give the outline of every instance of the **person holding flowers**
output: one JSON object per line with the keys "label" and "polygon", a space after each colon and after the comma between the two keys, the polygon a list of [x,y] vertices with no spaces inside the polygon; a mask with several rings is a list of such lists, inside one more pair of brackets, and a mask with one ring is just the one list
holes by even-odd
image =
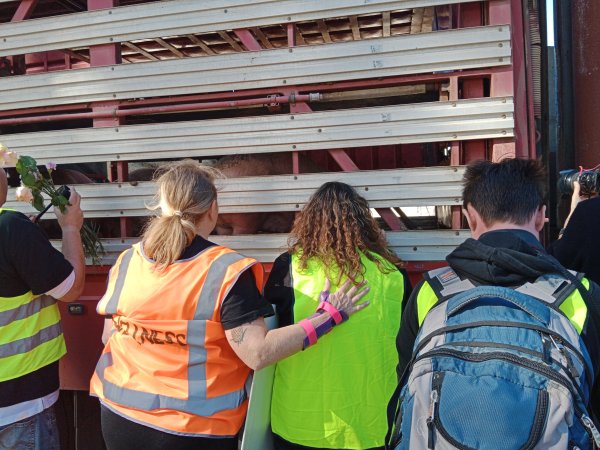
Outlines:
{"label": "person holding flowers", "polygon": [[[50,450],[59,449],[58,429],[56,425],[53,409],[59,391],[58,361],[66,352],[56,300],[67,302],[77,299],[83,290],[85,274],[85,260],[80,234],[83,222],[83,214],[80,207],[80,196],[72,189],[69,202],[64,199],[53,202],[56,206],[54,211],[62,231],[62,253],[53,247],[40,228],[26,216],[18,212],[2,208],[7,199],[8,183],[4,167],[18,166],[16,170],[23,171],[23,159],[0,144],[0,408],[0,448],[25,448]],[[35,191],[24,185],[16,193],[22,201],[36,202]],[[32,161],[26,159],[30,175],[25,175],[28,181],[40,182],[42,177]],[[39,197],[37,206],[43,207],[43,199]]]}

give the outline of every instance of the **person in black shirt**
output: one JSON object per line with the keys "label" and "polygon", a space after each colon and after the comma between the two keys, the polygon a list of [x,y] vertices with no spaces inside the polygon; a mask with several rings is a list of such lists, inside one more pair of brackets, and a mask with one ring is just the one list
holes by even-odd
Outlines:
{"label": "person in black shirt", "polygon": [[569,269],[584,273],[587,277],[595,282],[600,284],[600,196],[587,199],[580,196],[580,184],[575,181],[572,198],[570,213],[559,235],[559,239],[548,246],[548,252],[559,260],[563,265]]}
{"label": "person in black shirt", "polygon": [[79,232],[83,222],[83,215],[79,205],[81,197],[72,189],[70,204],[64,214],[54,210],[63,233],[62,254],[53,247],[40,228],[19,212],[1,208],[6,201],[8,187],[6,173],[0,168],[0,326],[3,330],[0,334],[0,357],[3,361],[0,367],[0,448],[31,448],[48,450],[58,448],[58,430],[55,423],[52,405],[57,401],[59,387],[58,372],[58,360],[66,352],[56,301],[72,301],[79,297],[83,289],[85,274],[85,261]]}

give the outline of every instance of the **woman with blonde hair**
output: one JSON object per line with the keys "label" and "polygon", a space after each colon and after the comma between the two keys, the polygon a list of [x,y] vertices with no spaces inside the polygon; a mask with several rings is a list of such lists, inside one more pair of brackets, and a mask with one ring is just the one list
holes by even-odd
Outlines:
{"label": "woman with blonde hair", "polygon": [[[277,363],[271,405],[271,423],[276,450],[323,449],[360,449],[383,448],[387,429],[386,406],[397,383],[395,370],[398,360],[395,342],[400,323],[403,300],[410,294],[406,275],[401,272],[402,263],[388,247],[384,234],[371,214],[367,201],[344,183],[330,182],[323,185],[316,191],[295,221],[291,235],[292,244],[287,252],[277,258],[265,288],[265,299],[276,305],[280,325],[294,324],[310,316],[319,303],[319,291],[326,279],[331,279],[334,286],[339,286],[346,280],[356,283],[367,281],[371,290],[365,297],[371,304],[358,321],[353,321],[331,335],[319,345]],[[326,300],[327,292],[320,296]]]}
{"label": "woman with blonde hair", "polygon": [[356,304],[367,292],[347,283],[329,297],[329,310],[301,323],[268,332],[263,318],[272,314],[272,308],[262,297],[263,270],[258,261],[207,240],[217,221],[218,211],[214,172],[194,161],[186,160],[169,165],[158,178],[158,204],[161,214],[149,223],[140,242],[121,254],[110,273],[107,291],[98,304],[98,313],[108,316],[106,329],[107,341],[91,382],[91,393],[100,398],[103,435],[108,449],[237,449],[237,435],[245,418],[247,406],[246,386],[251,370],[257,370],[295,353],[315,342],[318,336],[316,328],[332,328],[332,314],[350,315],[364,307],[366,303]]}

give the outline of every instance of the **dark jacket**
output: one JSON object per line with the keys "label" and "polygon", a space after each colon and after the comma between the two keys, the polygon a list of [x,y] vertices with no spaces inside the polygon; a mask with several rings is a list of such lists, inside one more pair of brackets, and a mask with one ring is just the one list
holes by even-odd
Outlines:
{"label": "dark jacket", "polygon": [[[467,278],[477,285],[493,285],[509,287],[517,287],[527,282],[532,282],[543,274],[556,271],[555,265],[560,264],[551,257],[539,257],[546,252],[537,239],[531,234],[522,230],[499,230],[483,234],[479,240],[469,239],[459,246],[446,259],[451,268],[463,279]],[[584,295],[588,309],[588,317],[581,334],[594,365],[595,380],[591,404],[596,418],[600,417],[600,382],[599,378],[600,366],[600,287],[591,281],[588,300]],[[420,282],[415,288],[404,309],[400,330],[397,339],[397,346],[399,355],[398,376],[402,375],[411,357],[413,345],[419,329],[418,321],[417,296],[424,282]]]}
{"label": "dark jacket", "polygon": [[569,269],[585,273],[588,278],[600,285],[600,196],[579,203],[566,227],[562,238],[549,245],[548,252],[559,260],[561,264]]}

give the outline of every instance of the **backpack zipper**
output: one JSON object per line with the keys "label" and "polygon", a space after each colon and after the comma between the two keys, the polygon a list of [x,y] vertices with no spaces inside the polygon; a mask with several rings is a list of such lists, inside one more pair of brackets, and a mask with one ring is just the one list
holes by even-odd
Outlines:
{"label": "backpack zipper", "polygon": [[593,380],[593,376],[583,355],[575,346],[568,341],[563,340],[560,335],[547,328],[530,324],[505,321],[480,321],[462,324],[446,326],[438,329],[429,334],[424,337],[419,339],[414,349],[414,354],[418,354],[429,342],[434,337],[449,332],[465,329],[471,327],[479,327],[484,326],[497,327],[524,328],[536,331],[553,337],[573,352],[582,364],[585,369],[586,374],[586,378],[589,382]]}
{"label": "backpack zipper", "polygon": [[517,357],[511,354],[495,352],[484,354],[472,354],[443,348],[430,351],[416,358],[415,363],[421,359],[430,358],[434,356],[443,356],[456,357],[467,361],[476,362],[481,362],[496,359],[507,361],[515,364],[530,370],[535,371],[550,378],[568,389],[575,400],[580,400],[573,402],[576,417],[582,422],[596,446],[600,447],[600,433],[591,420],[579,406],[579,403],[584,404],[584,396],[578,386],[572,383],[569,379],[539,363],[534,362]]}
{"label": "backpack zipper", "polygon": [[583,414],[581,417],[581,420],[583,424],[588,431],[591,435],[596,447],[600,447],[600,433],[596,427],[593,422],[587,415]]}
{"label": "backpack zipper", "polygon": [[559,352],[565,359],[567,368],[572,377],[576,379],[581,375],[579,374],[574,366],[572,359],[569,353],[565,347],[563,342],[560,342],[563,344],[560,348],[555,340],[550,334],[549,336],[551,341]]}
{"label": "backpack zipper", "polygon": [[565,387],[570,391],[574,398],[580,399],[583,404],[584,396],[579,387],[571,382],[569,379],[553,370],[548,368],[542,364],[519,357],[509,353],[492,352],[483,354],[475,353],[475,354],[463,352],[451,349],[442,348],[430,351],[416,358],[415,363],[420,360],[434,356],[444,356],[457,357],[464,360],[475,362],[481,362],[493,359],[499,359],[514,363],[528,369],[536,371],[547,376]]}
{"label": "backpack zipper", "polygon": [[[435,418],[436,406],[439,396],[438,388],[434,388],[431,393],[430,398],[430,402],[429,415],[426,421],[428,430],[428,449],[435,449],[434,440],[434,430],[435,426],[434,422]],[[438,374],[434,374],[434,378],[435,376]]]}

